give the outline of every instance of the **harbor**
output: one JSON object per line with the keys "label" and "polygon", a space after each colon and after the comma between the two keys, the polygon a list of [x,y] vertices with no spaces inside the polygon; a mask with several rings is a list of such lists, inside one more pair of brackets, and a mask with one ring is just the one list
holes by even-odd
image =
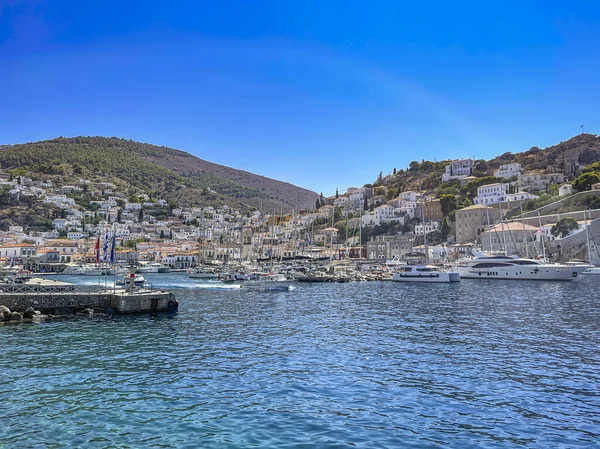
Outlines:
{"label": "harbor", "polygon": [[[173,292],[180,302],[179,313],[120,315],[60,321],[40,326],[20,325],[0,326],[5,385],[4,417],[0,438],[9,447],[37,447],[55,437],[56,428],[62,429],[60,441],[67,447],[147,446],[149,440],[164,447],[184,447],[179,438],[185,434],[216,447],[223,437],[231,447],[281,447],[286,446],[341,447],[344,442],[360,447],[401,447],[404,440],[417,447],[464,447],[467,439],[473,447],[594,447],[600,437],[597,409],[600,404],[599,312],[597,299],[600,277],[583,277],[572,282],[481,280],[468,279],[446,285],[382,282],[294,283],[291,290],[266,293],[212,280],[193,280],[179,273],[145,275],[151,287]],[[59,276],[55,279],[86,285],[95,281],[84,276]]]}

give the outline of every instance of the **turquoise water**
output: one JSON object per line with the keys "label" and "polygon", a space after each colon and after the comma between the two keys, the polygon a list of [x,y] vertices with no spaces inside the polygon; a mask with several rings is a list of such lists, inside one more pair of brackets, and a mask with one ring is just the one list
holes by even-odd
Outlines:
{"label": "turquoise water", "polygon": [[[154,286],[173,289],[180,302],[179,312],[171,315],[79,319],[35,325],[0,326],[0,369],[1,377],[0,448],[213,448],[266,447],[270,448],[323,447],[396,448],[400,447],[511,448],[599,447],[600,432],[600,300],[597,296],[600,279],[584,278],[571,283],[553,283],[465,280],[458,285],[409,285],[381,282],[318,285],[300,284],[291,292],[255,292],[189,280],[178,274],[145,275]],[[97,280],[83,277],[59,278],[91,283]]]}

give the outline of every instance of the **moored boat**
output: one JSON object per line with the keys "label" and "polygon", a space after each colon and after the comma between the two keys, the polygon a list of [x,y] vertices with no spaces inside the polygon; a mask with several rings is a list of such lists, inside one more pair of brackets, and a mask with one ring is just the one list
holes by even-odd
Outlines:
{"label": "moored boat", "polygon": [[196,279],[214,279],[218,278],[218,276],[214,271],[198,268],[191,268],[187,270],[187,275],[189,278]]}
{"label": "moored boat", "polygon": [[277,274],[270,273],[266,274],[262,274],[257,277],[259,279],[247,281],[240,286],[245,289],[282,291],[289,290],[291,287],[292,282],[288,280],[283,274]]}
{"label": "moored boat", "polygon": [[461,278],[470,279],[490,279],[521,280],[570,281],[575,277],[573,268],[567,265],[543,263],[542,261],[531,259],[524,259],[519,257],[493,254],[489,255],[481,253],[470,259],[465,259],[461,260],[455,270],[460,273]]}
{"label": "moored boat", "polygon": [[450,271],[445,271],[439,267],[431,265],[410,265],[400,266],[396,265],[396,270],[393,274],[392,281],[399,282],[413,282],[436,283],[443,283],[460,282],[460,275],[458,272]]}

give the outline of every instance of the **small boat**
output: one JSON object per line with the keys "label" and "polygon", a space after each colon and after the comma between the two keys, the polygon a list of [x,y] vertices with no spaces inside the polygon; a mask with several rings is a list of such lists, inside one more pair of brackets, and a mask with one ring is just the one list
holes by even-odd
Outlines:
{"label": "small boat", "polygon": [[33,278],[34,278],[34,275],[32,271],[28,270],[18,270],[15,275],[13,279],[14,284],[15,283],[24,283]]}
{"label": "small boat", "polygon": [[66,268],[63,272],[64,274],[75,275],[83,275],[85,272],[85,267],[83,266],[71,266]]}
{"label": "small boat", "polygon": [[574,261],[567,261],[564,265],[571,267],[573,271],[572,276],[576,277],[582,274],[589,269],[594,267],[594,266],[584,261],[572,260]]}
{"label": "small boat", "polygon": [[171,271],[170,267],[158,262],[153,262],[141,266],[136,269],[136,273],[168,273]]}
{"label": "small boat", "polygon": [[582,275],[600,275],[600,267],[592,266],[591,266],[585,270],[580,274]]}
{"label": "small boat", "polygon": [[270,273],[258,275],[258,279],[254,280],[250,280],[242,284],[240,288],[246,289],[261,290],[282,291],[289,290],[291,286],[291,282],[282,274],[277,274]]}
{"label": "small boat", "polygon": [[413,282],[436,283],[443,283],[460,282],[460,274],[456,272],[445,271],[436,266],[430,265],[411,265],[399,266],[397,265],[392,277],[392,281],[401,282]]}
{"label": "small boat", "polygon": [[[130,275],[126,275],[121,278],[117,279],[116,284],[128,287],[131,285],[131,279]],[[133,279],[133,284],[137,287],[141,287],[145,285],[145,279],[142,275],[138,274],[136,274]]]}
{"label": "small boat", "polygon": [[211,271],[198,268],[189,268],[187,271],[187,275],[189,278],[198,279],[214,279],[219,278],[217,274]]}
{"label": "small boat", "polygon": [[82,274],[85,276],[99,276],[104,275],[106,274],[106,270],[99,266],[85,266]]}

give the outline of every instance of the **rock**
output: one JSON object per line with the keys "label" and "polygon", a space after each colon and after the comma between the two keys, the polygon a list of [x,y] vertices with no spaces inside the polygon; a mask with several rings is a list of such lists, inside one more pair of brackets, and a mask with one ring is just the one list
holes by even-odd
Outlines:
{"label": "rock", "polygon": [[11,313],[9,308],[3,305],[0,305],[0,313],[9,314]]}
{"label": "rock", "polygon": [[28,307],[23,313],[23,318],[27,318],[28,319],[33,318],[33,316],[40,313],[39,310],[37,313],[32,307]]}
{"label": "rock", "polygon": [[23,316],[21,313],[17,312],[12,312],[9,317],[9,320],[12,321],[22,321],[23,317]]}
{"label": "rock", "polygon": [[93,309],[89,308],[85,308],[87,309],[82,310],[77,313],[77,315],[92,316],[94,315],[94,313]]}
{"label": "rock", "polygon": [[5,320],[5,316],[4,312],[0,312],[0,322],[6,321]]}

